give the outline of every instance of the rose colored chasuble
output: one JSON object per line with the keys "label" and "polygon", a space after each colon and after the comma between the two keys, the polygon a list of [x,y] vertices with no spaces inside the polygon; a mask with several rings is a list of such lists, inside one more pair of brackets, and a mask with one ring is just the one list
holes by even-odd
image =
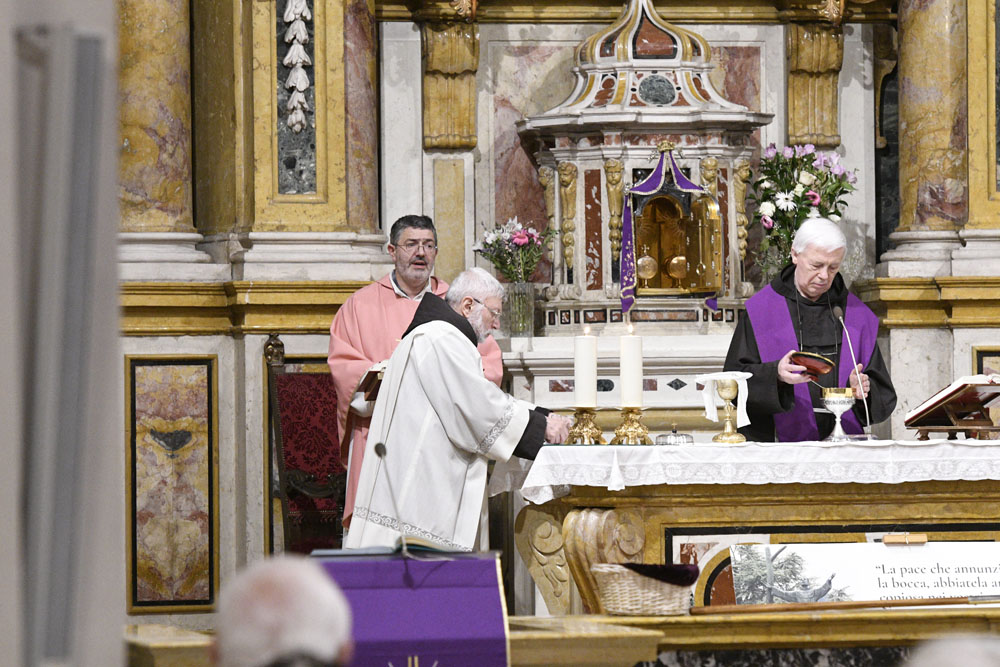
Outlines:
{"label": "rose colored chasuble", "polygon": [[[768,285],[746,302],[746,310],[753,326],[761,361],[765,363],[778,361],[790,350],[799,349],[786,298]],[[782,442],[816,441],[819,435],[807,382],[794,385],[794,405],[790,411],[773,415],[777,439]],[[866,369],[875,347],[879,320],[855,295],[848,293],[844,319],[858,362]],[[839,387],[848,387],[852,366],[846,334],[843,334],[837,366]],[[849,410],[842,415],[842,425],[846,433],[860,434],[864,431],[853,411]],[[838,327],[840,322],[832,320]]]}
{"label": "rose colored chasuble", "polygon": [[[344,523],[348,524],[352,513],[364,455],[370,421],[370,417],[363,418],[349,411],[349,405],[360,381],[371,366],[390,357],[412,320],[420,301],[399,296],[395,291],[389,275],[364,287],[348,298],[338,311],[331,326],[328,362],[337,396],[337,430],[340,447],[339,456],[346,467],[349,463],[346,493]],[[491,337],[479,346],[486,378],[499,386],[502,376],[502,354],[495,340]],[[431,277],[431,292],[443,298],[449,288],[447,282]]]}

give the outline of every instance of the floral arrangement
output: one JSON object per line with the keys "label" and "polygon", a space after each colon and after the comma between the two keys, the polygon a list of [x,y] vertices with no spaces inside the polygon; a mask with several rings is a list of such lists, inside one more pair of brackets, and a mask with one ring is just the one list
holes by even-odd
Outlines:
{"label": "floral arrangement", "polygon": [[505,223],[485,232],[482,242],[474,246],[474,250],[490,261],[499,273],[510,282],[528,282],[543,255],[546,242],[553,233],[551,229],[539,232],[532,228],[524,226],[514,217]]}
{"label": "floral arrangement", "polygon": [[757,204],[752,222],[761,224],[764,235],[754,256],[766,279],[772,277],[788,262],[793,236],[807,218],[824,217],[836,222],[840,220],[846,207],[845,196],[856,188],[856,170],[848,170],[840,162],[840,154],[817,152],[812,144],[787,146],[780,150],[772,143],[764,151],[759,168],[758,180],[752,181],[750,199]]}

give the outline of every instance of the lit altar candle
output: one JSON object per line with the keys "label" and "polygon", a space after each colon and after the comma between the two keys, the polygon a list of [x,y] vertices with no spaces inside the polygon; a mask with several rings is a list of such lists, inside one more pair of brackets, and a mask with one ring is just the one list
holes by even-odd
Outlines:
{"label": "lit altar candle", "polygon": [[633,330],[630,323],[629,328],[629,334],[621,337],[620,354],[620,377],[622,408],[642,408],[643,369],[642,364],[642,337],[631,334]]}
{"label": "lit altar candle", "polygon": [[595,336],[590,335],[590,328],[586,327],[583,335],[575,337],[574,379],[575,395],[575,408],[596,408],[597,362],[597,342]]}

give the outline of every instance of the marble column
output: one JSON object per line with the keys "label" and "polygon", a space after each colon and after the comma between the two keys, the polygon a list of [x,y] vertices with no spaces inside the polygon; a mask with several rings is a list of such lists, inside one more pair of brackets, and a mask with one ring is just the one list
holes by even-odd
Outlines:
{"label": "marble column", "polygon": [[[141,265],[166,262],[201,263],[209,261],[208,255],[195,249],[195,244],[203,239],[193,226],[192,205],[190,51],[189,0],[119,0],[119,32],[120,68],[119,72],[120,132],[119,200],[121,217],[119,258],[123,263]],[[130,268],[122,267],[125,278],[130,277]]]}
{"label": "marble column", "polygon": [[376,86],[376,26],[373,0],[351,0],[344,5],[344,50],[347,129],[347,227],[357,231],[378,229],[377,117],[378,113]]}
{"label": "marble column", "polygon": [[951,271],[951,254],[960,244],[958,231],[965,223],[968,213],[966,69],[966,6],[964,0],[901,0],[899,7],[899,51],[900,219],[898,228],[890,237],[897,247],[883,255],[879,274],[894,277],[949,275]]}

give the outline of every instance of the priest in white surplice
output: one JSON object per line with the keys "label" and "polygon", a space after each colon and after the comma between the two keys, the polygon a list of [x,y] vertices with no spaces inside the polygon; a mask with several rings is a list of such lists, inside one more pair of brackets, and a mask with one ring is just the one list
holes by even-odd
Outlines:
{"label": "priest in white surplice", "polygon": [[[352,522],[344,543],[345,548],[395,545],[401,531],[448,549],[469,551],[475,548],[484,506],[488,459],[505,461],[514,455],[533,460],[543,442],[564,442],[567,436],[570,420],[509,396],[485,378],[477,345],[497,327],[504,293],[501,285],[488,272],[474,267],[462,273],[453,281],[444,301],[432,294],[425,295],[407,332],[389,360],[375,406],[360,477]],[[374,445],[383,442],[387,450],[384,459],[374,454]],[[390,493],[390,484],[398,502],[398,517]]]}

